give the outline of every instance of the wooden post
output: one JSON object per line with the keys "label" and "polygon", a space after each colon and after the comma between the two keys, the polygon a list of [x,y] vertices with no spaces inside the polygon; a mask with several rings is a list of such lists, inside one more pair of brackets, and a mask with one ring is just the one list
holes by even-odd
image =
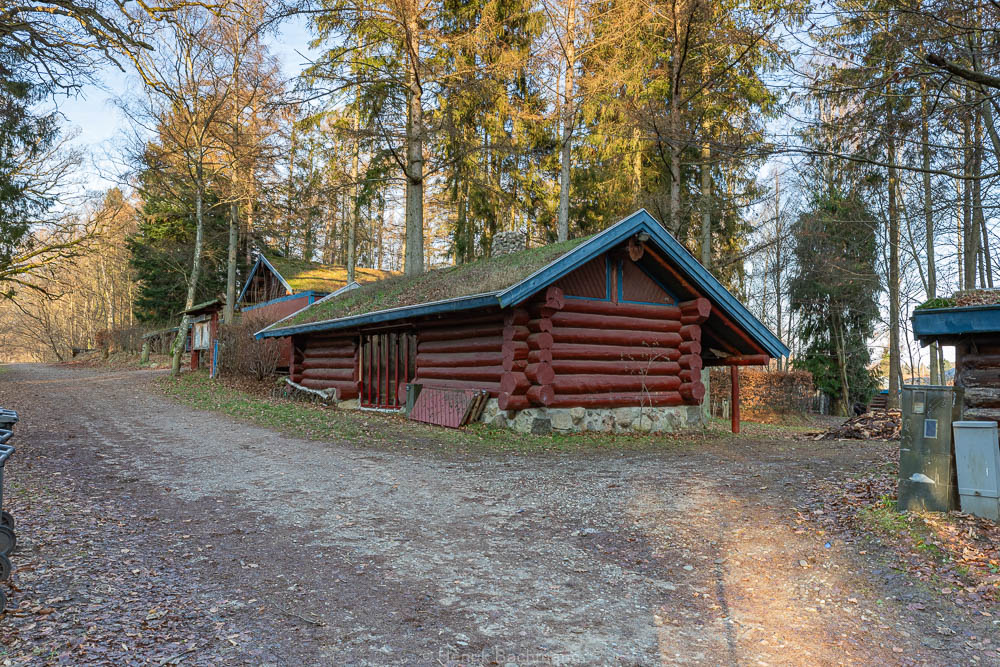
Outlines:
{"label": "wooden post", "polygon": [[198,370],[200,363],[200,350],[192,350],[191,355],[190,364],[191,370]]}
{"label": "wooden post", "polygon": [[740,433],[740,415],[739,392],[739,367],[735,365],[730,366],[731,372],[731,427],[734,434]]}

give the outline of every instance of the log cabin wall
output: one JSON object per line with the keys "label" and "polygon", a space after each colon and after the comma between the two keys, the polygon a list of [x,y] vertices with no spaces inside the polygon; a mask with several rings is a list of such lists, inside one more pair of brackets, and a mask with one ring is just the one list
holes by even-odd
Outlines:
{"label": "log cabin wall", "polygon": [[956,364],[955,385],[964,388],[963,418],[969,420],[991,420],[1000,422],[1000,338],[994,336],[956,344]]}
{"label": "log cabin wall", "polygon": [[414,382],[426,386],[466,389],[486,389],[494,398],[499,396],[501,386],[504,321],[502,313],[496,312],[477,315],[458,314],[445,321],[423,323],[417,326],[417,356]]}
{"label": "log cabin wall", "polygon": [[311,389],[335,389],[337,400],[351,400],[359,397],[357,350],[357,336],[340,335],[309,335],[293,337],[289,371],[292,381]]}
{"label": "log cabin wall", "polygon": [[711,314],[711,304],[703,298],[677,304],[665,287],[658,285],[629,259],[609,255],[588,263],[522,306],[504,314],[501,390],[497,407],[503,410],[521,410],[533,407],[560,408],[606,408],[640,406],[699,405],[706,392],[701,380],[701,325]]}

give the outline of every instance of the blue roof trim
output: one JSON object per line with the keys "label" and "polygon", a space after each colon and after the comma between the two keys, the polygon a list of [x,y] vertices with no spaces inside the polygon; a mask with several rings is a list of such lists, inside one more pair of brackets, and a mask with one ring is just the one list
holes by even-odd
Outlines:
{"label": "blue roof trim", "polygon": [[505,308],[522,302],[586,262],[613,248],[639,232],[647,232],[651,239],[705,295],[716,306],[740,326],[772,357],[789,356],[790,350],[736,298],[645,210],[641,209],[585,242],[518,283],[503,291],[424,304],[402,307],[350,317],[274,329],[265,329],[255,334],[256,338],[281,337],[295,334],[362,326],[406,318],[492,306]]}
{"label": "blue roof trim", "polygon": [[255,339],[278,337],[321,331],[366,326],[400,319],[473,309],[498,305],[496,293],[486,293],[442,301],[402,307],[354,316],[274,329],[265,328],[255,334]]}
{"label": "blue roof trim", "polygon": [[246,291],[251,283],[253,277],[261,264],[265,264],[271,271],[281,282],[289,292],[295,292],[284,278],[271,263],[267,261],[263,253],[259,253],[257,260],[248,274],[243,287],[235,304],[241,303]]}
{"label": "blue roof trim", "polygon": [[773,357],[789,356],[790,350],[737,299],[643,208],[580,245],[519,283],[502,292],[498,296],[502,308],[520,303],[550,284],[560,279],[588,259],[613,248],[639,232],[645,232],[712,302],[743,328]]}
{"label": "blue roof trim", "polygon": [[309,297],[310,301],[308,302],[312,303],[311,299],[317,294],[326,294],[321,292],[317,292],[313,290],[309,290],[276,298],[271,300],[248,306],[242,308],[241,311],[245,312],[254,310],[254,309],[270,305],[292,299],[304,297]]}
{"label": "blue roof trim", "polygon": [[250,284],[252,279],[261,263],[262,255],[259,255],[258,258],[251,269],[244,282],[244,285],[239,295],[236,300],[236,305],[240,304]]}
{"label": "blue roof trim", "polygon": [[915,338],[931,340],[935,338],[971,334],[1000,332],[1000,304],[996,305],[956,307],[915,310],[911,318]]}

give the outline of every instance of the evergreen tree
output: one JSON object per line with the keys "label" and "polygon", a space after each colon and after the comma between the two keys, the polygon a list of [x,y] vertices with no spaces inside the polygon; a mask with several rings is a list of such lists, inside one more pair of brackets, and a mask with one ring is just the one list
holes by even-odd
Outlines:
{"label": "evergreen tree", "polygon": [[858,195],[831,187],[815,198],[810,209],[801,214],[793,229],[796,268],[789,285],[792,308],[798,316],[798,326],[803,352],[795,361],[796,367],[810,371],[818,388],[837,402],[841,414],[847,416],[854,402],[868,402],[876,386],[876,378],[869,369],[871,359],[867,344],[873,334],[878,314],[877,296],[880,288],[876,271],[878,222]]}
{"label": "evergreen tree", "polygon": [[[137,286],[134,305],[135,316],[140,322],[174,323],[179,312],[184,309],[190,271],[190,255],[196,232],[196,222],[188,205],[193,195],[189,187],[183,187],[183,182],[171,182],[170,173],[151,165],[139,178],[142,203],[139,213],[138,232],[127,240]],[[208,191],[205,198],[204,241],[201,270],[197,288],[195,303],[212,299],[226,292],[229,219],[226,206],[222,205],[217,193]],[[246,265],[240,261],[240,275],[246,275]]]}

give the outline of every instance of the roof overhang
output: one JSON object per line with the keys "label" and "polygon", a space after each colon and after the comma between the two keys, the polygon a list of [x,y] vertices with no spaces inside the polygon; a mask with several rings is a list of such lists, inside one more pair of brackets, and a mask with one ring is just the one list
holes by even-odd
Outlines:
{"label": "roof overhang", "polygon": [[[452,299],[396,308],[336,319],[283,327],[276,329],[266,328],[256,333],[255,338],[259,339],[263,338],[282,337],[312,332],[354,328],[375,325],[402,319],[414,318],[452,312],[498,306],[496,293],[485,293]],[[294,317],[294,312],[290,317]]]}
{"label": "roof overhang", "polygon": [[1000,304],[993,305],[919,309],[915,310],[911,318],[915,338],[925,345],[935,341],[945,343],[954,342],[964,337],[994,334],[1000,336]]}
{"label": "roof overhang", "polygon": [[488,307],[506,308],[523,302],[588,261],[636,236],[644,242],[655,244],[691,281],[706,298],[737,327],[773,358],[789,356],[790,350],[647,212],[642,209],[615,224],[514,285],[504,290],[441,301],[396,308],[348,317],[277,328],[272,325],[254,335],[258,338],[281,337],[303,333],[360,327],[400,319]]}

